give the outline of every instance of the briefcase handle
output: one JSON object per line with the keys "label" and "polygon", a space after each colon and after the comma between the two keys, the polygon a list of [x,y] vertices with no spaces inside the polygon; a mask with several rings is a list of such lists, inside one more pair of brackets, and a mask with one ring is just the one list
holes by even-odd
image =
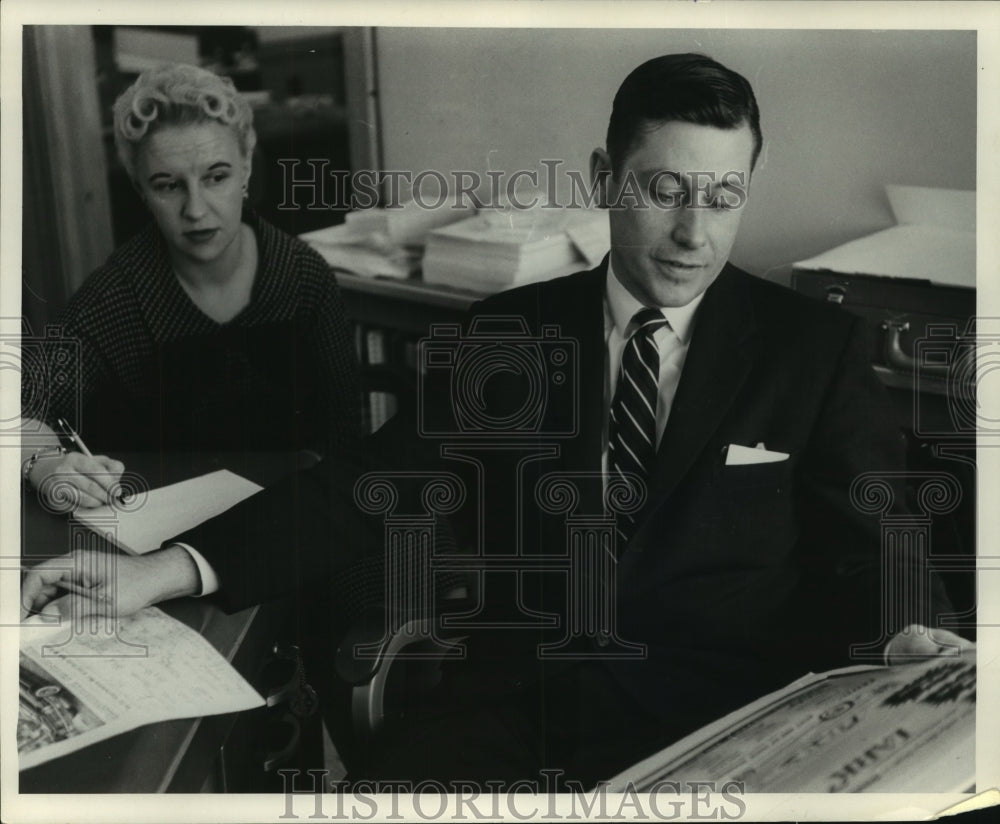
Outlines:
{"label": "briefcase handle", "polygon": [[885,356],[887,365],[898,372],[911,373],[915,378],[920,377],[942,380],[948,379],[951,368],[948,364],[935,364],[921,363],[915,358],[907,354],[903,349],[901,343],[901,337],[903,333],[909,331],[910,325],[908,321],[886,320],[881,325],[882,330],[886,332],[885,339]]}

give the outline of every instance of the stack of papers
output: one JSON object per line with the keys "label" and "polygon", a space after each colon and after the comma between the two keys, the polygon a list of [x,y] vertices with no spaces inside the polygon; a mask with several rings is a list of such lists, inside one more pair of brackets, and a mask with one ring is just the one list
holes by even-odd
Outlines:
{"label": "stack of papers", "polygon": [[320,253],[332,268],[363,276],[374,277],[408,278],[419,270],[428,232],[466,218],[475,213],[471,206],[450,202],[436,208],[428,208],[415,201],[409,201],[395,208],[376,208],[347,213],[344,224],[303,234],[299,237]]}
{"label": "stack of papers", "polygon": [[610,247],[607,214],[599,210],[577,209],[550,210],[537,208],[525,211],[505,210],[482,212],[477,216],[432,232],[429,236],[423,263],[424,282],[484,292],[490,292],[561,275],[597,264]]}

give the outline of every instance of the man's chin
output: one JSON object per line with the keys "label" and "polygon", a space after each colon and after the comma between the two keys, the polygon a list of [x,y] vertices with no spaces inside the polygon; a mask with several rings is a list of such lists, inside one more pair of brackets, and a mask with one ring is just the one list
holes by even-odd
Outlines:
{"label": "man's chin", "polygon": [[714,281],[718,275],[717,271],[709,277],[705,277],[706,272],[700,272],[698,276],[690,279],[683,279],[674,277],[662,278],[654,284],[655,288],[647,296],[655,301],[652,305],[663,307],[684,307],[700,296]]}
{"label": "man's chin", "polygon": [[653,305],[663,308],[672,308],[685,306],[695,299],[704,291],[704,287],[699,283],[682,283],[674,285],[670,285],[663,288],[659,288],[649,296],[653,301]]}

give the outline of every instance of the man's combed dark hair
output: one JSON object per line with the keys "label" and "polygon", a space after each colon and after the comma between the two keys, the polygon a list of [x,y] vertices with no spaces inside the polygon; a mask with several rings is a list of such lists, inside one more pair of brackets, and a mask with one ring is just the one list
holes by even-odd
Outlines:
{"label": "man's combed dark hair", "polygon": [[746,123],[751,129],[754,139],[752,163],[756,163],[762,144],[758,106],[751,86],[744,77],[704,55],[689,53],[667,55],[649,60],[632,71],[621,85],[615,97],[608,128],[606,146],[614,174],[618,175],[627,156],[644,132],[654,129],[666,122],[679,121],[725,129],[735,129]]}

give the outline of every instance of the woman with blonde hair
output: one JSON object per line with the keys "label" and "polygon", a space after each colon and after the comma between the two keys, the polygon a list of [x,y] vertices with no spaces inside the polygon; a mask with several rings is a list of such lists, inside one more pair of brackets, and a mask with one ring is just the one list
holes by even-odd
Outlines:
{"label": "woman with blonde hair", "polygon": [[257,217],[245,203],[255,140],[251,109],[229,80],[194,66],[170,65],[145,72],[113,105],[117,152],[153,221],[116,251],[81,286],[61,317],[65,345],[48,347],[46,357],[58,359],[60,374],[71,378],[42,387],[30,370],[23,377],[22,407],[44,410],[22,430],[47,433],[49,445],[29,447],[22,465],[24,478],[37,488],[54,473],[76,486],[81,506],[104,504],[124,466],[111,458],[64,450],[58,435],[60,418],[96,451],[260,451],[309,449],[324,454],[355,441],[361,427],[352,336],[337,283],[325,262],[312,249]]}

